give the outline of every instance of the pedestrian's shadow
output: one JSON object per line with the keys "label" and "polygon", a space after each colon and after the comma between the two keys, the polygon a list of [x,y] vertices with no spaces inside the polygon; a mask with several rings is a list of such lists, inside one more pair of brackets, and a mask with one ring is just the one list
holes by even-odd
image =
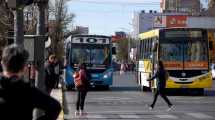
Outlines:
{"label": "pedestrian's shadow", "polygon": [[111,91],[115,92],[122,91],[141,91],[140,87],[136,86],[113,86],[115,87],[111,87]]}
{"label": "pedestrian's shadow", "polygon": [[113,92],[124,91],[140,91],[140,88],[137,86],[113,86],[109,88],[110,89],[100,87],[92,88],[91,87],[90,91],[109,91]]}
{"label": "pedestrian's shadow", "polygon": [[208,96],[215,96],[215,90],[205,90],[205,94],[203,95]]}
{"label": "pedestrian's shadow", "polygon": [[69,114],[69,111],[67,101],[65,97],[65,94],[67,93],[63,92],[63,108],[64,114]]}
{"label": "pedestrian's shadow", "polygon": [[170,90],[166,89],[166,91],[165,91],[167,95],[174,96],[215,96],[215,90],[207,90],[207,89],[203,91],[198,91],[190,89],[191,90],[183,89],[174,89]]}

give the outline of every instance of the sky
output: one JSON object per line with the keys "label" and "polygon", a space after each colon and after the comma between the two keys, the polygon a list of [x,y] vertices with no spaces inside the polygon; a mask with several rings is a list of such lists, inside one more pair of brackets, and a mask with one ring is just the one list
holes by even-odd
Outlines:
{"label": "sky", "polygon": [[160,11],[160,0],[70,0],[67,4],[67,5],[69,12],[73,13],[77,16],[74,19],[73,27],[74,26],[84,26],[89,27],[89,33],[91,34],[104,35],[113,35],[117,31],[123,31],[128,32],[128,33],[132,31],[132,16],[134,12],[139,12],[144,9],[147,13],[149,10],[153,10]]}

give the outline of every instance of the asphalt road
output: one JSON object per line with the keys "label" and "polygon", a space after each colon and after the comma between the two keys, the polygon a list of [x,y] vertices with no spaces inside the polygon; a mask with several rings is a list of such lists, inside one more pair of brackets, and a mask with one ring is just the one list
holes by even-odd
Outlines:
{"label": "asphalt road", "polygon": [[90,91],[87,95],[85,109],[88,115],[80,116],[75,116],[75,111],[76,91],[68,91],[64,93],[65,119],[70,120],[78,119],[85,120],[98,120],[96,119],[103,120],[134,120],[132,119],[139,120],[180,120],[215,120],[215,88],[210,89],[206,90],[206,94],[203,96],[183,96],[179,95],[175,96],[168,96],[170,100],[174,105],[174,107],[171,111],[167,111],[168,107],[164,101],[159,97],[154,109],[153,110],[149,110],[147,105],[152,102],[153,97],[151,92],[141,92],[136,83],[134,73],[127,73],[123,75],[119,75],[119,73],[115,73],[114,77],[113,86],[108,91],[100,90],[96,90]]}

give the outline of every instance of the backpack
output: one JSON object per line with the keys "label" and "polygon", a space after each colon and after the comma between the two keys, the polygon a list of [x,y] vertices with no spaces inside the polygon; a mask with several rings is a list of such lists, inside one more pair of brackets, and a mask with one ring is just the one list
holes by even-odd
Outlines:
{"label": "backpack", "polygon": [[73,75],[74,79],[74,83],[76,88],[79,88],[83,86],[83,82],[80,78],[80,76],[79,72],[75,72]]}

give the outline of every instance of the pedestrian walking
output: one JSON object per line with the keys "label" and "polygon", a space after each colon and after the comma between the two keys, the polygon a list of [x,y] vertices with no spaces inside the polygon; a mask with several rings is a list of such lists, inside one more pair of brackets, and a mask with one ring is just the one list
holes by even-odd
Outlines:
{"label": "pedestrian walking", "polygon": [[40,109],[44,111],[44,114],[40,117],[35,119],[38,120],[56,120],[61,110],[61,108],[60,103],[50,96],[42,92],[38,89],[33,86],[30,85],[30,83],[26,83],[24,79],[23,78],[25,71],[27,60],[29,55],[27,51],[20,46],[15,44],[12,44],[4,49],[1,62],[3,69],[3,76],[0,77],[0,119],[3,120],[32,120],[33,112],[34,108]]}
{"label": "pedestrian walking", "polygon": [[149,109],[153,109],[155,104],[157,100],[158,95],[159,95],[164,99],[167,104],[168,104],[169,108],[168,110],[170,110],[172,108],[173,104],[170,102],[165,93],[165,89],[167,77],[167,72],[164,68],[163,62],[161,61],[159,61],[157,65],[156,63],[156,72],[152,78],[150,79],[148,79],[148,81],[152,80],[156,78],[157,80],[156,82],[157,88],[154,95],[154,99],[152,103],[149,107]]}
{"label": "pedestrian walking", "polygon": [[52,89],[54,89],[56,84],[57,79],[56,76],[57,76],[55,72],[55,61],[56,57],[55,54],[51,53],[48,57],[48,59],[45,64],[45,80],[46,92],[49,94],[51,94]]}
{"label": "pedestrian walking", "polygon": [[74,83],[76,84],[77,94],[76,109],[75,115],[84,115],[87,113],[83,111],[85,110],[84,109],[85,99],[88,91],[89,85],[89,78],[87,76],[88,72],[87,74],[86,65],[82,63],[80,65],[79,63],[79,68],[78,75],[79,76],[75,77],[75,82],[79,82],[77,81],[81,82],[78,86],[77,84],[79,83]]}
{"label": "pedestrian walking", "polygon": [[126,64],[127,63],[121,63],[120,70],[120,75],[124,74],[126,71],[126,67],[127,69]]}

